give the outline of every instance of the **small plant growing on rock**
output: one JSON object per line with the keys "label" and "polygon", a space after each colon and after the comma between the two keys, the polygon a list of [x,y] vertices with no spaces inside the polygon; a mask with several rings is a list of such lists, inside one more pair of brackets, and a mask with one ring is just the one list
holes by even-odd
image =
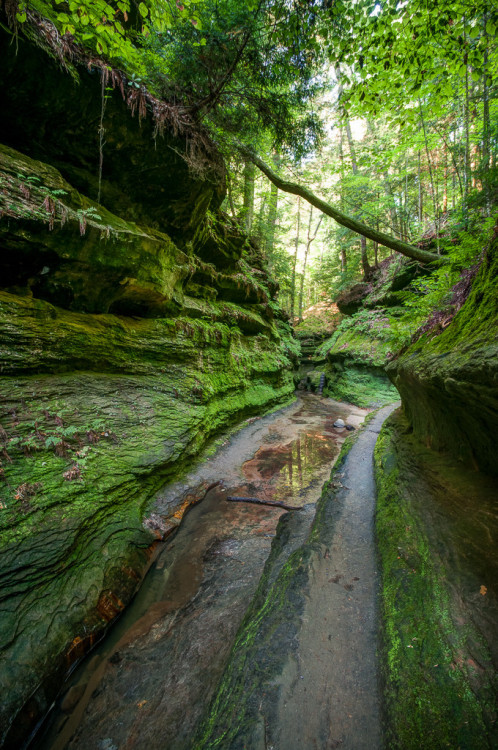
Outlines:
{"label": "small plant growing on rock", "polygon": [[32,508],[30,501],[42,487],[41,483],[31,483],[25,482],[18,486],[15,491],[14,499],[21,502],[20,509],[23,513],[29,512]]}
{"label": "small plant growing on rock", "polygon": [[89,220],[98,221],[102,218],[94,207],[89,207],[85,209],[79,209],[76,213],[76,217],[79,222],[80,231],[80,235],[83,236],[85,235],[87,224]]}
{"label": "small plant growing on rock", "polygon": [[81,467],[76,463],[63,473],[63,478],[68,481],[73,481],[81,478]]}

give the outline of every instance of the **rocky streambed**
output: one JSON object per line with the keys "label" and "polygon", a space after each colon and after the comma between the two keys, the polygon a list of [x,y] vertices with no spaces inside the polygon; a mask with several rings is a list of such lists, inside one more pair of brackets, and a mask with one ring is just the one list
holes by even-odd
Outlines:
{"label": "rocky streambed", "polygon": [[[169,538],[147,576],[141,590],[101,644],[88,657],[63,687],[57,706],[46,726],[45,736],[36,741],[37,747],[54,750],[65,748],[189,748],[221,678],[240,625],[263,572],[283,508],[226,501],[227,496],[254,496],[266,500],[277,499],[302,510],[288,514],[282,527],[285,559],[306,539],[315,514],[315,505],[348,430],[332,426],[338,418],[357,428],[367,412],[354,406],[303,394],[294,405],[264,418],[248,420],[248,424],[187,476],[160,491],[154,511],[157,516],[168,515],[168,508],[180,498],[205,497],[187,515],[176,534]],[[206,494],[206,486],[216,483]]]}

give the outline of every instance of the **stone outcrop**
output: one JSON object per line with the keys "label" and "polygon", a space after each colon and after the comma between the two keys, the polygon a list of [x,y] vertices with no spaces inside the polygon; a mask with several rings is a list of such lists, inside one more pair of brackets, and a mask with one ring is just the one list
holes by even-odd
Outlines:
{"label": "stone outcrop", "polygon": [[482,261],[468,298],[449,326],[443,330],[438,326],[424,334],[387,368],[387,372],[401,394],[404,411],[416,438],[428,447],[449,452],[456,458],[477,470],[494,475],[498,474],[498,452],[495,438],[498,428],[498,298],[496,291],[498,272],[498,240],[496,236],[483,255]]}
{"label": "stone outcrop", "polygon": [[163,517],[146,515],[156,493],[198,453],[210,436],[245,416],[291,399],[293,391],[292,368],[297,355],[288,324],[279,316],[258,250],[218,211],[225,192],[222,164],[216,157],[202,177],[192,177],[185,160],[186,140],[169,133],[155,138],[151,121],[132,117],[117,89],[106,103],[101,203],[97,205],[99,162],[98,127],[102,103],[99,75],[79,69],[78,81],[34,45],[20,38],[18,53],[2,31],[1,92],[5,114],[0,125],[0,276],[0,609],[1,745],[19,749],[51,702],[64,676],[132,597],[158,541],[175,528],[192,498],[179,497]]}
{"label": "stone outcrop", "polygon": [[393,340],[392,319],[403,310],[403,299],[409,284],[418,276],[428,273],[427,269],[400,256],[391,256],[380,263],[369,283],[357,283],[342,292],[336,300],[340,312],[345,316],[332,334],[318,346],[313,356],[315,363],[326,373],[325,395],[367,407],[374,407],[397,400],[398,394],[386,374],[385,368],[395,355],[400,343]]}
{"label": "stone outcrop", "polygon": [[335,399],[355,403],[361,406],[372,407],[397,400],[398,395],[385,374],[385,367],[392,354],[389,341],[384,334],[389,325],[388,319],[383,310],[367,311],[363,310],[354,317],[346,318],[334,334],[318,348],[315,354],[316,361],[321,361],[326,377],[325,394]]}
{"label": "stone outcrop", "polygon": [[498,240],[496,236],[483,253],[470,293],[452,320],[443,314],[429,321],[424,332],[386,370],[402,397],[402,410],[391,417],[380,433],[375,459],[378,498],[377,537],[383,572],[381,603],[382,631],[381,662],[386,710],[386,740],[391,748],[417,747],[423,735],[430,747],[442,746],[486,748],[496,745],[497,648],[496,629],[498,608],[496,539],[498,531],[496,518],[498,457],[496,438],[498,427],[498,299],[496,292],[498,269]]}

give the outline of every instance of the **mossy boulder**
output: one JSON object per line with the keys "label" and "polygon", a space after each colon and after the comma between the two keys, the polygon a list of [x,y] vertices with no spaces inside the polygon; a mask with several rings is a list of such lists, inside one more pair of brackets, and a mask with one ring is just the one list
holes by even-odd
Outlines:
{"label": "mossy boulder", "polygon": [[363,302],[371,288],[369,284],[365,283],[357,283],[342,292],[335,300],[337,306],[340,312],[345,315],[352,315],[356,312],[363,306]]}
{"label": "mossy boulder", "polygon": [[401,395],[404,409],[415,436],[423,443],[437,450],[446,450],[462,461],[478,470],[496,475],[498,471],[498,451],[495,438],[498,428],[498,297],[496,293],[498,274],[498,240],[496,236],[484,254],[468,298],[449,326],[443,330],[439,327],[426,333],[387,367],[387,373]]}
{"label": "mossy boulder", "polygon": [[332,336],[318,348],[315,354],[315,360],[326,360],[325,369],[327,383],[323,393],[337,400],[343,400],[364,407],[375,407],[398,400],[399,395],[386,376],[384,369],[391,355],[391,344],[387,335],[389,323],[384,311],[371,311],[361,310],[353,316],[344,319]]}
{"label": "mossy boulder", "polygon": [[430,269],[417,262],[398,254],[394,254],[380,263],[374,271],[368,292],[364,298],[362,303],[365,308],[389,308],[402,305],[406,290],[415,279],[430,274]]}

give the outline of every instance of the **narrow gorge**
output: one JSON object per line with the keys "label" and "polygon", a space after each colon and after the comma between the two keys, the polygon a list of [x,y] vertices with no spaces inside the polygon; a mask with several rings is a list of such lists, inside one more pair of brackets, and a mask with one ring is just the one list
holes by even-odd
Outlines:
{"label": "narrow gorge", "polygon": [[[250,200],[236,219],[226,141],[202,122],[127,74],[34,11],[26,28],[17,27],[7,4],[0,12],[0,429],[0,746],[6,750],[242,749],[493,748],[498,742],[497,709],[498,533],[498,223],[445,301],[446,307],[423,325],[406,323],[414,283],[445,272],[396,254],[383,258],[360,283],[355,280],[296,315],[267,239],[248,223]],[[435,256],[438,228],[425,244]],[[260,215],[272,207],[270,195],[260,202]]]}

